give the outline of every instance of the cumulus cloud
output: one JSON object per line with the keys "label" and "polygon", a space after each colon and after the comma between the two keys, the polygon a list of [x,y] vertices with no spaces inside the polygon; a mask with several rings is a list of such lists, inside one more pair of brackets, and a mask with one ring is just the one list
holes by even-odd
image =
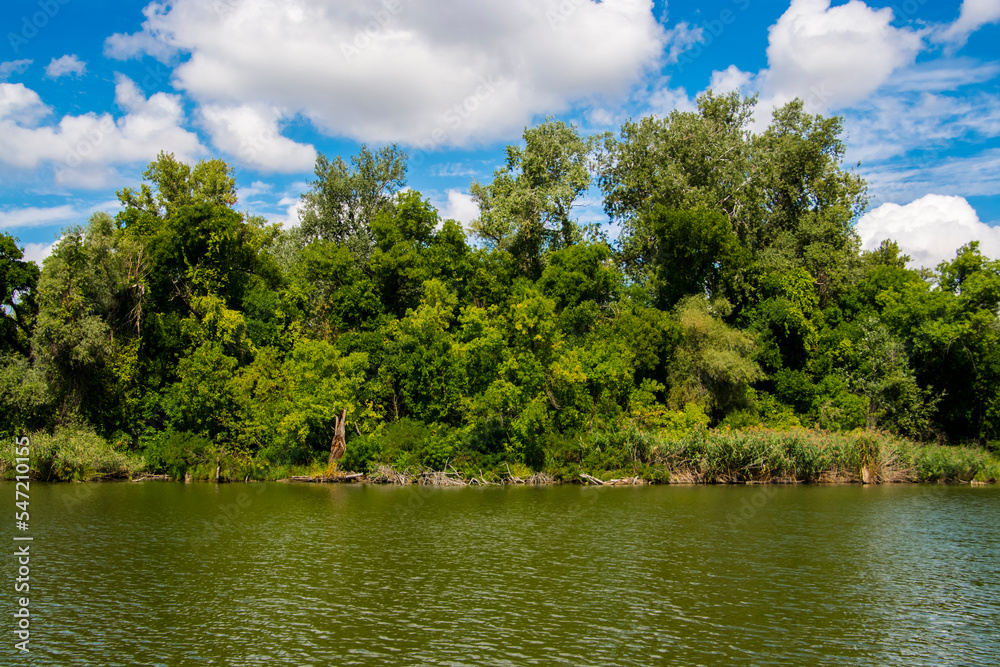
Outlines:
{"label": "cumulus cloud", "polygon": [[447,201],[440,211],[440,217],[443,219],[453,219],[460,223],[467,228],[472,221],[478,218],[480,213],[479,208],[471,195],[455,188],[447,190]]}
{"label": "cumulus cloud", "polygon": [[[104,45],[104,56],[120,60],[125,60],[144,55],[149,55],[164,63],[168,63],[177,53],[177,49],[169,42],[169,36],[160,34],[156,19],[161,16],[167,11],[167,7],[163,4],[152,2],[141,11],[147,19],[143,22],[141,31],[133,34],[116,33],[107,38]],[[227,8],[239,0],[220,0],[211,4],[217,9]]]}
{"label": "cumulus cloud", "polygon": [[146,53],[165,58],[172,51],[190,55],[174,70],[174,83],[204,105],[279,108],[290,114],[302,114],[327,134],[375,142],[396,141],[412,145],[437,146],[465,145],[510,136],[539,114],[560,112],[575,102],[622,95],[662,58],[667,40],[652,12],[652,0],[573,0],[536,2],[531,0],[391,0],[361,3],[332,3],[321,0],[249,0],[208,3],[197,0],[177,0],[168,6],[153,4],[147,8],[143,31],[130,36],[117,35],[106,42],[106,52],[121,58]]}
{"label": "cumulus cloud", "polygon": [[283,228],[287,230],[299,225],[301,221],[301,213],[304,207],[304,203],[300,197],[295,197],[287,196],[279,199],[278,206],[284,208],[284,214],[266,216],[270,224],[278,224]]}
{"label": "cumulus cloud", "polygon": [[831,8],[829,0],[793,0],[790,7],[769,30],[768,68],[759,74],[763,95],[772,99],[772,106],[779,106],[796,97],[801,97],[815,114],[848,105],[868,97],[888,81],[893,72],[913,63],[923,44],[922,34],[892,26],[893,12],[891,8],[873,9],[858,0]]}
{"label": "cumulus cloud", "polygon": [[4,82],[8,80],[10,76],[22,73],[31,65],[33,61],[29,59],[22,59],[13,61],[0,62],[0,82]]}
{"label": "cumulus cloud", "polygon": [[984,25],[1000,22],[1000,0],[963,0],[959,18],[953,23],[945,28],[935,35],[935,40],[947,43],[957,47],[964,45],[970,35]]}
{"label": "cumulus cloud", "polygon": [[273,190],[273,185],[259,180],[251,183],[251,185],[240,189],[239,193],[241,200],[247,200],[254,197],[265,194],[270,194]]}
{"label": "cumulus cloud", "polygon": [[75,54],[69,54],[56,59],[54,57],[45,70],[48,77],[54,78],[58,78],[65,75],[71,75],[80,76],[84,74],[86,67],[86,63],[79,60]]}
{"label": "cumulus cloud", "polygon": [[716,94],[726,94],[730,92],[741,92],[749,86],[754,77],[751,73],[742,71],[734,65],[730,65],[726,70],[718,71],[714,71],[711,76],[709,88]]}
{"label": "cumulus cloud", "polygon": [[210,135],[214,146],[234,156],[242,164],[265,171],[288,172],[309,171],[315,165],[316,151],[312,146],[295,142],[280,135],[279,122],[282,114],[280,109],[261,105],[244,105],[235,106],[205,105],[200,110],[202,123]]}
{"label": "cumulus cloud", "polygon": [[5,121],[27,125],[32,125],[50,113],[50,109],[42,101],[37,93],[21,84],[0,83],[0,128]]}
{"label": "cumulus cloud", "polygon": [[883,240],[890,239],[896,241],[904,252],[911,256],[911,266],[933,268],[943,261],[954,258],[957,249],[970,241],[979,241],[981,250],[984,255],[994,258],[1000,257],[1000,228],[992,227],[981,222],[975,210],[963,197],[935,195],[931,194],[903,206],[889,202],[866,214],[858,221],[856,229],[861,239],[863,248],[869,250],[876,248]]}
{"label": "cumulus cloud", "polygon": [[671,88],[668,81],[663,81],[654,90],[647,103],[653,113],[664,116],[675,110],[683,112],[692,112],[697,110],[696,100],[691,97],[684,88],[680,87]]}
{"label": "cumulus cloud", "polygon": [[51,255],[53,247],[58,241],[47,244],[43,243],[28,243],[23,245],[23,259],[27,261],[32,261],[41,266],[45,258]]}
{"label": "cumulus cloud", "polygon": [[47,110],[36,93],[20,84],[0,84],[0,163],[23,169],[33,169],[46,162],[55,165],[57,184],[96,188],[105,187],[120,180],[114,165],[153,160],[160,150],[172,151],[179,160],[190,161],[206,152],[197,136],[182,128],[185,118],[180,96],[158,92],[147,99],[131,79],[119,75],[116,87],[116,103],[124,112],[118,119],[109,114],[66,115],[53,125],[33,125]]}

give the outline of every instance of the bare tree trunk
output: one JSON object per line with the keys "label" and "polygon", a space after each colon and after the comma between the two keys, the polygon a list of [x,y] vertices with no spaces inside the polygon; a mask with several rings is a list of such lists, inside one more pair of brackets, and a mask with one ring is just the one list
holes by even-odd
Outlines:
{"label": "bare tree trunk", "polygon": [[329,465],[333,465],[335,461],[343,456],[346,450],[346,416],[347,410],[343,409],[339,418],[336,418],[335,430],[335,434],[331,443],[331,448],[329,460]]}

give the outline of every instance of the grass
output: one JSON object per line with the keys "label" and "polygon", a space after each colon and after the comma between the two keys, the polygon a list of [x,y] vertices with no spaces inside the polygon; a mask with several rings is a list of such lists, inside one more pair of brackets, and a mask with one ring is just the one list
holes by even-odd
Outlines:
{"label": "grass", "polygon": [[[1000,457],[986,448],[921,444],[888,434],[863,431],[839,433],[807,429],[707,429],[699,426],[684,434],[627,429],[603,433],[557,436],[545,449],[544,464],[535,470],[502,454],[484,454],[456,449],[445,460],[450,478],[475,483],[519,483],[523,481],[576,482],[583,472],[602,480],[634,478],[650,483],[783,483],[896,482],[996,483],[1000,477]],[[147,470],[144,458],[107,442],[85,426],[67,426],[51,434],[37,433],[31,436],[32,477],[44,481],[66,481],[133,477]],[[222,480],[278,480],[298,476],[324,476],[327,466],[325,460],[306,465],[276,464],[254,457],[215,452],[185,469],[188,480],[214,480],[218,471]],[[404,451],[390,462],[364,461],[371,479],[398,483],[429,479],[428,475],[446,466],[434,458]],[[9,479],[14,474],[13,447],[0,450],[0,474]],[[348,455],[338,465],[338,472],[352,472]]]}
{"label": "grass", "polygon": [[[143,458],[107,442],[90,429],[79,425],[70,425],[57,430],[52,434],[40,432],[29,435],[32,478],[44,481],[84,481],[103,478],[129,478],[145,470],[145,462]],[[14,458],[12,448],[3,448],[0,458],[0,475],[9,479],[14,473]]]}

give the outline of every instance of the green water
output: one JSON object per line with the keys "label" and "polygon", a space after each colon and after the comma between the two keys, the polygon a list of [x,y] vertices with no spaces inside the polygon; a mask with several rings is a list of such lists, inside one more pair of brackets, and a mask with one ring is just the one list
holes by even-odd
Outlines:
{"label": "green water", "polygon": [[[26,657],[14,650],[14,557],[7,557],[1,665],[316,665],[387,664],[472,665],[997,665],[1000,658],[1000,489],[959,487],[581,487],[433,489],[272,484],[243,485],[123,484],[31,486],[31,652]],[[13,502],[14,486],[2,483],[0,491]]]}

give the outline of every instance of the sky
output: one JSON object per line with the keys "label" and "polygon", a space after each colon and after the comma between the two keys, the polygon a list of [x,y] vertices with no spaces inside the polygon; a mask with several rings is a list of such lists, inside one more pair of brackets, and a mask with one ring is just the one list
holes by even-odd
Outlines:
{"label": "sky", "polygon": [[[293,226],[318,153],[349,159],[364,142],[372,148],[396,142],[410,154],[408,182],[447,216],[468,224],[478,213],[468,191],[473,180],[486,183],[503,161],[505,145],[518,142],[525,129],[551,116],[577,125],[583,133],[615,131],[629,118],[694,109],[699,92],[759,93],[755,130],[764,130],[775,107],[800,96],[810,112],[844,117],[847,165],[868,179],[871,204],[855,225],[866,249],[895,238],[918,266],[934,266],[973,239],[990,258],[1000,254],[1000,0],[837,0],[684,0],[285,0],[181,0],[147,3],[122,0],[5,0],[0,7],[0,230],[18,237],[29,258],[41,262],[66,226],[84,224],[94,211],[117,212],[116,190],[139,185],[143,169],[162,149],[187,162],[220,156],[235,167],[241,209]],[[605,221],[598,193],[590,194],[575,211],[582,221]]]}

